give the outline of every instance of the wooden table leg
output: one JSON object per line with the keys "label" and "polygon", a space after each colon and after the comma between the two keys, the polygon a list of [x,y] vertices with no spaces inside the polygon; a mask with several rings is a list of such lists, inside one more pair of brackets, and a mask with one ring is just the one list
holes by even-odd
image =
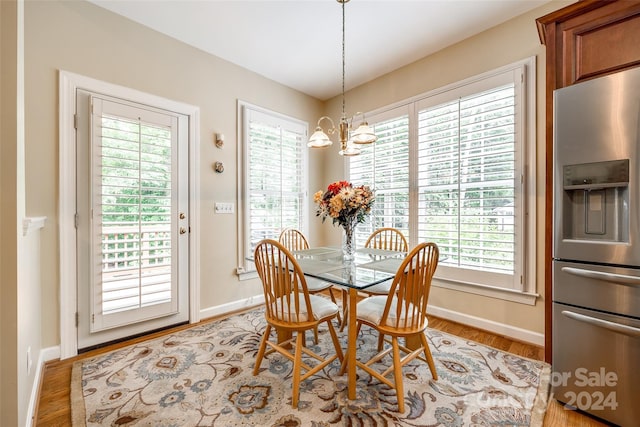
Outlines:
{"label": "wooden table leg", "polygon": [[406,347],[412,350],[418,349],[418,348],[422,347],[422,343],[419,336],[417,335],[412,335],[414,336],[410,336],[405,339],[405,343]]}
{"label": "wooden table leg", "polygon": [[[276,328],[277,337],[278,343],[281,343],[288,340],[292,338],[293,333],[289,330],[285,330]],[[286,345],[283,347],[287,348],[290,346]]]}
{"label": "wooden table leg", "polygon": [[356,307],[358,291],[354,288],[350,288],[348,301],[349,305],[348,316],[348,333],[347,356],[348,382],[348,398],[353,401],[356,397],[356,353],[357,349],[356,320]]}

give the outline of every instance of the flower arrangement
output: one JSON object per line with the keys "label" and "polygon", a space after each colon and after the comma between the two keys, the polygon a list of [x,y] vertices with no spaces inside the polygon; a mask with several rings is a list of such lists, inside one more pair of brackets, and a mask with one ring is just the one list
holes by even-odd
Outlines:
{"label": "flower arrangement", "polygon": [[326,191],[321,190],[315,193],[314,197],[314,201],[317,205],[316,216],[321,216],[323,223],[327,217],[332,218],[333,224],[338,224],[346,228],[352,228],[358,223],[362,223],[370,212],[374,202],[374,194],[368,186],[354,186],[350,183],[346,181],[338,181],[329,185]]}

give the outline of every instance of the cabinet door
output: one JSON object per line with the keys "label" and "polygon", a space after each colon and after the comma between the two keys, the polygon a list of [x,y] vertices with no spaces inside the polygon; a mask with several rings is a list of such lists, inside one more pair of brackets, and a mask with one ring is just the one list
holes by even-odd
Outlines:
{"label": "cabinet door", "polygon": [[564,87],[591,78],[640,65],[640,7],[640,2],[630,1],[622,1],[612,3],[579,16],[570,19],[560,24],[557,36],[562,38],[563,54],[560,63],[562,74],[560,84]]}

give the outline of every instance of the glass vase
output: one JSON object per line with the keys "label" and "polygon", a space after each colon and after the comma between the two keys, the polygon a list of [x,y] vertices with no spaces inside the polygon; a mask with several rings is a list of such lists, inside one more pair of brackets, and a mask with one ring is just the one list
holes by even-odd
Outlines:
{"label": "glass vase", "polygon": [[346,260],[353,260],[355,257],[355,243],[354,236],[355,226],[355,222],[351,223],[347,223],[343,224],[344,234],[343,232],[342,246],[343,258]]}

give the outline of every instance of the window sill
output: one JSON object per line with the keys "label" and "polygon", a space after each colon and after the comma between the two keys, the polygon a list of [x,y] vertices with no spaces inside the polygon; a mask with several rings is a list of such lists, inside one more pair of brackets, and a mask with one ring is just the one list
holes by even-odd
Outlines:
{"label": "window sill", "polygon": [[236,269],[236,273],[238,277],[239,280],[242,281],[258,278],[259,277],[256,270],[250,269],[245,269],[241,267],[240,267]]}
{"label": "window sill", "polygon": [[540,296],[539,294],[509,289],[488,286],[471,283],[454,281],[439,279],[434,277],[432,286],[483,296],[496,299],[500,299],[512,302],[529,305],[534,305]]}

